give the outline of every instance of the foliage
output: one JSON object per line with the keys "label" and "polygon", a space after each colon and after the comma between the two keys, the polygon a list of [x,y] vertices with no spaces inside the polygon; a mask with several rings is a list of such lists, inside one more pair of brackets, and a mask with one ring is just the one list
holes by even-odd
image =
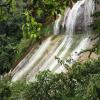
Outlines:
{"label": "foliage", "polygon": [[16,6],[14,1],[16,0],[1,0],[0,3],[0,74],[3,74],[9,71],[14,61],[16,55],[17,49],[17,44],[19,44],[22,37],[23,37],[22,33],[21,26],[24,21],[21,20],[24,19],[24,16],[22,16],[18,13],[17,12],[15,9],[17,9],[17,6]]}
{"label": "foliage", "polygon": [[9,83],[6,79],[2,79],[0,76],[0,100],[7,100],[9,96],[10,98],[11,95],[10,84]]}
{"label": "foliage", "polygon": [[15,55],[16,51],[16,47],[15,46],[17,43],[16,36],[15,38],[11,38],[5,35],[1,35],[0,38],[0,74],[3,74],[4,72],[8,72],[13,61],[13,59]]}
{"label": "foliage", "polygon": [[[63,0],[58,2],[57,0],[37,0],[38,1],[34,0],[1,0],[0,3],[0,45],[1,43],[0,52],[0,70],[0,74],[3,74],[7,72],[11,69],[11,67],[15,61],[21,57],[21,56],[27,49],[32,43],[38,40],[42,40],[40,39],[50,34],[47,33],[45,32],[50,32],[48,27],[47,24],[48,22],[48,24],[52,22],[54,18],[54,13],[60,12],[59,13],[63,12],[66,5],[69,1],[68,0],[66,1]],[[3,65],[2,63],[3,61]],[[28,45],[25,45],[26,44]]]}
{"label": "foliage", "polygon": [[37,21],[45,23],[46,19],[49,17],[50,19],[50,16],[53,16],[55,12],[60,12],[61,14],[62,8],[63,10],[66,3],[67,1],[68,3],[68,0],[66,1],[62,0],[58,2],[57,0],[48,0],[50,1],[46,0],[40,0],[42,1],[36,0],[38,1],[33,0],[32,9],[32,14],[35,14],[33,16],[35,17]]}
{"label": "foliage", "polygon": [[23,96],[25,91],[23,91],[28,89],[26,88],[28,88],[26,83],[23,81],[19,81],[15,83],[12,83],[11,88],[10,86],[11,94],[11,95],[9,99],[12,100],[23,100]]}
{"label": "foliage", "polygon": [[100,12],[95,12],[93,16],[94,18],[94,22],[92,26],[95,33],[100,33],[100,27],[99,29],[100,23]]}
{"label": "foliage", "polygon": [[[36,81],[35,81],[31,83],[27,83],[23,81],[20,81],[13,83],[8,84],[9,82],[2,80],[1,79],[0,88],[0,95],[1,97],[3,92],[4,94],[4,98],[1,100],[99,100],[100,98],[100,62],[100,58],[99,60],[93,61],[89,61],[83,64],[82,64],[78,62],[71,67],[73,67],[72,69],[68,69],[68,73],[53,74],[52,72],[48,71],[40,72],[36,77]],[[1,84],[2,83],[4,84]]]}
{"label": "foliage", "polygon": [[26,12],[24,13],[26,17],[26,23],[22,25],[23,37],[26,38],[33,38],[31,39],[39,37],[41,35],[39,35],[41,28],[42,25],[41,24],[36,22],[34,18],[30,15],[30,14],[26,9]]}
{"label": "foliage", "polygon": [[[100,80],[100,67],[99,69],[100,64],[100,60],[96,61],[91,61],[84,64],[76,63],[77,64],[73,65],[73,69],[68,70],[68,73],[64,74],[66,73],[56,74],[52,74],[50,71],[42,72],[37,76],[37,81],[33,83],[29,84],[29,87],[26,92],[24,97],[25,97],[26,100],[29,99],[34,100],[81,100],[90,100],[94,99],[99,100],[100,97],[99,96],[100,86],[99,88]],[[32,92],[29,92],[30,91]]]}
{"label": "foliage", "polygon": [[96,34],[100,34],[100,27],[99,29],[100,23],[100,11],[98,11],[100,8],[97,6],[100,6],[100,1],[98,0],[94,0],[95,2],[95,11],[93,15],[92,14],[93,20],[93,24],[91,26],[93,30],[94,33]]}
{"label": "foliage", "polygon": [[76,0],[58,0],[60,1],[56,0],[40,0],[42,1],[38,0],[32,0],[31,4],[30,2],[31,7],[29,8],[33,17],[35,18],[37,22],[48,24],[50,24],[54,19],[55,21],[56,14],[59,13],[63,14],[64,11],[67,6],[72,6],[72,3],[78,1]]}

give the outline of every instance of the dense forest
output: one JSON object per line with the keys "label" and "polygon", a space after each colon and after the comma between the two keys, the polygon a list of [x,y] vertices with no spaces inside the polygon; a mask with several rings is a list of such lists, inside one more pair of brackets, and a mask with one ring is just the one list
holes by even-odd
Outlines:
{"label": "dense forest", "polygon": [[[63,15],[66,8],[68,7],[72,8],[73,6],[78,0],[1,0],[0,3],[0,100],[99,100],[100,98],[100,11],[96,10],[98,6],[100,9],[100,1],[98,0],[94,0],[96,5],[95,10],[95,14],[91,15],[93,18],[93,22],[89,27],[91,28],[92,32],[92,40],[98,39],[96,40],[98,40],[93,47],[93,48],[82,51],[82,53],[85,52],[89,51],[90,53],[87,61],[83,63],[81,63],[79,59],[75,64],[73,64],[71,68],[67,65],[64,62],[63,64],[68,72],[66,73],[61,72],[63,73],[58,74],[48,70],[46,71],[41,72],[37,75],[36,76],[36,81],[32,82],[27,82],[26,80],[22,80],[14,82],[11,81],[12,75],[11,77],[8,73],[15,68],[18,63],[23,59],[34,45],[37,44],[41,45],[41,42],[51,35],[53,35],[53,31],[52,27],[56,18],[58,13],[62,14]],[[90,55],[93,53],[95,53],[98,58],[99,59],[91,59]],[[61,59],[57,62],[59,63],[60,61],[61,66],[63,61]]]}

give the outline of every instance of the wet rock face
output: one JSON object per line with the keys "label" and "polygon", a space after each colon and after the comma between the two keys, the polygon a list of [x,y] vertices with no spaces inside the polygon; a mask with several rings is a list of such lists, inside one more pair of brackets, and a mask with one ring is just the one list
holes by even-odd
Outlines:
{"label": "wet rock face", "polygon": [[[75,28],[75,33],[81,33],[85,31],[84,26],[85,26],[84,23],[84,5],[82,5],[81,10],[80,8],[81,14],[77,19],[76,25]],[[95,8],[95,12],[100,12],[100,2],[97,4],[96,4]],[[99,16],[99,18],[100,18],[100,17]],[[89,28],[89,27],[88,26],[88,28]]]}
{"label": "wet rock face", "polygon": [[79,10],[80,14],[80,15],[81,16],[77,17],[77,21],[75,27],[75,33],[79,33],[84,32],[84,5],[82,5],[80,11]]}
{"label": "wet rock face", "polygon": [[75,28],[75,33],[80,33],[84,31],[84,6],[83,4],[80,10],[80,15],[77,19],[77,20]]}

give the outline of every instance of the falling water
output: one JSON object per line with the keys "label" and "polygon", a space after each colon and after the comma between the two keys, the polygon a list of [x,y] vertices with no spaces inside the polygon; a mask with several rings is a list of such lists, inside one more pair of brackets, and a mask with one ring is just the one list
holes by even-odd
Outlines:
{"label": "falling water", "polygon": [[[94,0],[83,0],[83,3],[81,0],[82,3],[79,4],[83,4],[84,2],[84,27],[86,32],[89,32],[90,31],[89,26],[89,24],[90,26],[93,20],[91,16],[94,12],[95,4],[94,5]],[[75,62],[77,60],[79,56],[77,54],[81,52],[83,50],[87,49],[87,48],[89,45],[90,41],[89,36],[87,36],[84,38],[83,39],[78,46],[72,53],[71,56],[72,56],[72,60],[73,58]],[[86,33],[85,32],[85,34],[86,34]],[[76,52],[78,53],[75,53]]]}
{"label": "falling water", "polygon": [[[66,56],[66,54],[71,46],[73,42],[73,33],[75,33],[75,29],[77,25],[77,23],[80,17],[83,16],[82,24],[84,24],[84,27],[83,27],[87,32],[88,30],[88,25],[90,25],[92,21],[91,15],[93,14],[94,10],[94,4],[93,0],[79,0],[81,1],[77,1],[72,8],[68,11],[66,11],[64,19],[63,25],[65,25],[67,33],[67,36],[66,34],[64,41],[63,39],[59,46],[54,52],[51,57],[51,54],[50,57],[41,65],[39,66],[42,66],[38,68],[41,68],[36,72],[38,73],[40,71],[47,70],[45,69],[50,69],[52,72],[56,66],[58,68],[54,71],[56,72],[60,72],[65,70],[62,66],[58,66],[58,62],[55,60],[55,56],[57,56],[62,59]],[[14,75],[12,79],[12,81],[14,81],[18,80],[22,78],[28,73],[30,73],[30,71],[35,63],[39,61],[41,57],[44,57],[43,53],[47,51],[46,50],[49,46],[51,42],[51,38],[50,38],[46,40],[40,47],[32,56],[29,60],[28,58],[29,62],[28,63],[24,65],[24,67],[20,70],[17,71]],[[71,54],[72,59],[75,61],[78,59],[78,54],[77,56],[75,52],[79,53],[83,50],[84,50],[88,47],[89,43],[89,38],[87,37],[83,37],[82,41],[79,44]],[[60,30],[61,16],[59,13],[59,18],[55,21],[54,28],[54,33],[55,35],[59,34]],[[31,76],[30,75],[29,80],[33,79],[35,78],[31,78],[36,76]],[[21,68],[21,65],[20,66]]]}
{"label": "falling water", "polygon": [[[76,26],[79,19],[83,14],[84,16],[83,15],[83,20],[82,24],[84,24],[84,27],[81,27],[87,29],[88,32],[88,27],[91,23],[92,22],[92,18],[91,15],[93,14],[94,10],[94,4],[93,0],[79,0],[81,1],[77,1],[77,3],[73,6],[71,10],[67,9],[69,10],[65,12],[64,23],[67,23],[65,24],[66,26],[67,34],[69,35],[73,35],[73,34],[75,31]],[[83,50],[85,50],[88,46],[90,42],[89,43],[89,38],[87,38],[90,36],[88,36],[84,38],[83,38],[79,45],[77,47],[71,54],[71,59],[73,59],[72,63],[73,63],[79,58],[78,53],[79,53]],[[54,63],[51,65],[50,66],[51,71],[54,67],[55,66],[57,65],[57,62]],[[59,70],[62,70],[60,69],[64,67],[60,66],[59,66],[55,72],[62,72]],[[61,55],[58,57],[62,59],[63,57],[61,53]],[[61,52],[63,53],[65,51]],[[81,20],[82,22],[82,19]]]}
{"label": "falling water", "polygon": [[[67,38],[68,40],[67,41],[64,49],[58,57],[61,59],[65,56],[70,47],[71,47],[73,39],[71,38],[73,37],[69,37]],[[50,64],[48,69],[52,71],[53,71],[54,67],[56,67],[56,66],[58,63],[56,59],[54,60],[50,63]],[[63,69],[62,71],[64,71]]]}
{"label": "falling water", "polygon": [[81,15],[81,9],[80,9],[82,5],[84,5],[85,0],[81,0],[83,1],[77,1],[77,2],[70,11],[69,14],[66,25],[67,34],[68,34],[72,35],[75,31],[75,26],[79,16]]}
{"label": "falling water", "polygon": [[76,62],[78,60],[79,56],[78,54],[82,51],[88,48],[90,43],[90,41],[89,36],[86,36],[86,37],[82,39],[82,40],[79,44],[75,49],[74,52],[73,50],[71,54],[72,64]]}
{"label": "falling water", "polygon": [[55,58],[55,57],[59,52],[65,44],[66,42],[66,37],[63,41],[53,54],[48,60],[49,61],[46,61],[43,65],[43,67],[41,67],[40,71],[43,71],[45,68],[46,70],[46,68],[49,64],[51,62],[56,59]]}
{"label": "falling water", "polygon": [[65,24],[67,23],[67,19],[70,11],[71,9],[70,8],[66,8],[64,13],[64,17],[62,25],[63,28],[65,28]]}
{"label": "falling water", "polygon": [[[31,70],[31,69],[36,62],[37,61],[38,61],[40,57],[42,57],[44,53],[50,44],[51,42],[51,37],[49,37],[40,47],[36,52],[36,53],[32,55],[32,56],[29,60],[29,61],[27,59],[26,63],[28,61],[28,63],[23,67],[25,68],[23,68],[17,72],[15,74],[12,79],[12,81],[15,81],[20,79],[26,74],[27,74],[28,71]],[[22,65],[21,64],[21,66],[22,66]]]}
{"label": "falling water", "polygon": [[[84,4],[85,0],[81,1],[79,1],[74,5],[72,9],[68,8],[68,10],[66,10],[64,16],[65,14],[63,24],[63,28],[65,24],[66,25],[66,29],[69,37],[65,37],[66,42],[67,40],[65,47],[65,48],[62,52],[58,57],[61,59],[65,56],[72,43],[73,39],[72,37],[70,40],[70,38],[73,34],[75,30],[75,28],[76,22],[79,16],[81,15],[82,11],[79,11],[82,9],[80,9],[83,4]],[[51,70],[51,71],[56,67],[58,63],[54,58],[55,55],[56,56],[57,54],[57,53],[56,51],[54,57],[53,55],[50,60],[51,61],[47,61],[45,65],[43,65],[42,70],[44,70],[44,68],[47,69]],[[58,47],[61,47],[61,49],[64,45],[62,45],[62,47],[61,46]],[[61,70],[61,67],[57,68],[59,69],[60,68]],[[62,44],[64,42],[63,40]],[[62,71],[64,71],[63,69]]]}
{"label": "falling water", "polygon": [[[63,26],[65,24],[66,25],[66,29],[69,36],[70,37],[65,37],[65,40],[66,42],[67,40],[64,51],[62,51],[62,53],[58,56],[61,58],[63,58],[67,52],[70,47],[72,43],[73,39],[71,37],[71,41],[70,38],[74,32],[77,18],[78,18],[81,12],[80,9],[83,4],[84,4],[84,0],[83,1],[79,1],[75,4],[71,10],[70,9],[69,7],[68,11],[65,12],[64,21],[63,22]],[[54,56],[52,56],[49,62],[48,60],[45,65],[43,65],[42,69],[43,71],[45,67],[45,69],[50,69],[52,71],[54,68],[55,66],[56,68],[57,62],[54,58],[55,55],[56,56],[58,53],[58,52],[55,52],[55,53]],[[62,48],[64,45],[60,46],[62,45],[58,46]],[[62,42],[63,44],[64,42],[65,41]],[[48,65],[49,67],[50,68],[47,67]],[[59,51],[59,49],[57,50]]]}
{"label": "falling water", "polygon": [[59,17],[55,20],[54,27],[54,35],[58,35],[60,33],[61,21],[62,17],[61,14],[58,14],[57,17]]}
{"label": "falling water", "polygon": [[84,15],[84,21],[85,27],[84,27],[86,32],[89,32],[90,31],[90,27],[89,27],[93,20],[93,18],[91,17],[94,12],[95,7],[95,3],[93,2],[96,0],[85,0],[84,7],[85,8],[84,11],[85,12]]}

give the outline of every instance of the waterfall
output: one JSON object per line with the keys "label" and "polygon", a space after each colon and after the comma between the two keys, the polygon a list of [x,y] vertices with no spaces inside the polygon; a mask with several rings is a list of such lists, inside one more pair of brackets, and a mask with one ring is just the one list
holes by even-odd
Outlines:
{"label": "waterfall", "polygon": [[70,37],[68,36],[66,41],[66,37],[64,41],[63,39],[63,41],[59,47],[57,49],[53,55],[52,57],[51,55],[51,57],[43,66],[40,70],[42,71],[46,69],[48,69],[52,71],[52,70],[58,63],[56,59],[55,61],[55,56],[58,55],[59,51],[64,47],[66,47],[64,49],[59,56],[61,59],[65,56],[66,53],[69,49],[72,44],[72,37]]}
{"label": "waterfall", "polygon": [[[16,68],[15,68],[16,70],[13,70],[15,71],[20,68],[19,67],[23,67],[21,70],[18,70],[17,72],[12,72],[15,73],[14,76],[12,77],[12,81],[14,81],[21,79],[27,74],[28,71],[30,71],[32,69],[34,64],[40,59],[40,57],[42,57],[47,48],[48,48],[51,42],[51,37],[50,37],[42,43],[42,45],[39,47],[39,49],[30,57],[30,59],[25,59],[16,66]],[[23,61],[25,62],[29,62],[26,65],[23,65],[24,64]],[[23,66],[24,66],[24,67]]]}
{"label": "waterfall", "polygon": [[64,13],[64,17],[62,25],[63,28],[65,28],[65,24],[67,23],[67,19],[70,11],[70,8],[66,8]]}
{"label": "waterfall", "polygon": [[[36,52],[32,54],[30,58],[23,59],[16,67],[12,72],[14,73],[13,78],[12,76],[12,81],[14,81],[22,79],[23,77],[27,78],[28,81],[33,81],[36,74],[40,71],[46,70],[48,69],[54,72],[58,72],[57,73],[61,72],[65,72],[65,70],[63,66],[58,65],[58,63],[56,59],[55,61],[55,56],[60,57],[58,58],[63,59],[67,56],[66,55],[74,42],[73,43],[74,39],[73,35],[76,31],[76,28],[81,26],[81,28],[83,28],[85,33],[90,31],[90,28],[87,27],[92,23],[92,19],[91,15],[93,14],[94,10],[94,0],[79,0],[74,4],[72,8],[68,8],[65,12],[63,21],[62,26],[66,28],[66,34],[62,40],[61,38],[61,40],[54,52],[50,53],[51,48],[50,48],[53,40],[52,40],[50,36],[46,41],[45,40]],[[82,40],[78,44],[72,51],[69,55],[71,55],[71,60],[72,58],[74,62],[75,61],[80,57],[77,54],[84,50],[88,48],[90,42],[89,38],[90,37],[86,35],[86,36],[82,38]],[[54,34],[57,35],[60,33],[60,28],[62,17],[59,13],[57,18],[54,24]],[[41,62],[41,60],[40,58],[44,58],[42,60],[43,60],[42,64],[39,64],[38,68],[36,68],[39,62]],[[47,54],[47,52],[47,48],[49,53]],[[49,56],[46,57],[45,53],[46,54]],[[55,46],[56,42],[52,47],[52,49],[54,45]],[[48,55],[48,54],[52,54],[50,55]],[[29,61],[28,62],[28,63],[25,62]],[[73,61],[72,64],[74,63]],[[76,41],[78,41],[77,39]]]}
{"label": "waterfall", "polygon": [[[72,8],[69,13],[66,23],[66,28],[67,34],[72,35],[73,35],[73,34],[75,31],[75,29],[78,23],[77,23],[80,19],[79,19],[82,15],[83,17],[83,21],[81,18],[81,25],[82,24],[84,24],[82,28],[84,28],[84,32],[90,32],[90,28],[89,27],[91,24],[93,20],[92,17],[91,17],[94,12],[95,4],[94,5],[94,0],[79,0],[81,1],[77,1],[77,2]],[[75,60],[76,61],[79,57],[78,54],[79,53],[83,50],[87,49],[89,45],[90,41],[89,36],[86,36],[86,37],[82,39],[82,40],[76,48],[71,54],[71,59],[73,60],[72,62],[73,64]]]}
{"label": "waterfall", "polygon": [[[88,27],[91,23],[92,22],[92,18],[91,15],[93,14],[94,10],[94,1],[92,0],[79,0],[81,1],[77,1],[72,8],[71,10],[70,8],[66,11],[65,11],[63,24],[64,26],[65,24],[67,33],[70,37],[74,35],[72,34],[75,33],[75,29],[81,17],[81,23],[79,24],[85,27],[81,27],[84,29],[84,32],[89,32]],[[83,50],[87,49],[88,46],[90,42],[89,43],[89,39],[88,37],[90,36],[86,36],[86,37],[82,39],[78,46],[76,48],[71,54],[71,57],[72,61],[70,62],[74,63],[79,57],[78,53],[79,53]],[[54,67],[57,66],[57,61],[54,62],[54,60],[50,66],[49,64],[50,68],[48,69],[53,70]],[[64,50],[61,55],[59,57],[61,60],[64,56],[65,54],[64,52]],[[58,72],[62,72],[60,71],[62,66],[59,66],[59,68],[57,68]],[[65,45],[68,47],[71,45],[67,44]],[[67,37],[66,40],[69,40]],[[70,40],[69,42],[71,42]],[[63,53],[64,55],[62,55]],[[57,72],[56,70],[55,72]],[[85,25],[82,25],[83,24]]]}
{"label": "waterfall", "polygon": [[89,25],[92,23],[93,19],[91,16],[94,12],[95,7],[95,3],[93,2],[96,0],[85,0],[84,6],[85,4],[84,9],[85,7],[84,12],[85,12],[84,15],[84,21],[85,27],[84,27],[86,32],[89,32],[90,30]]}
{"label": "waterfall", "polygon": [[71,34],[73,34],[75,30],[75,26],[79,16],[80,16],[81,12],[81,9],[79,9],[83,6],[81,5],[84,5],[85,0],[81,0],[83,1],[77,1],[76,5],[75,3],[74,5],[70,11],[68,16],[66,26],[67,34],[73,35]]}
{"label": "waterfall", "polygon": [[59,15],[58,13],[57,18],[54,23],[54,34],[57,35],[60,33],[61,25],[61,21],[62,17],[60,13]]}
{"label": "waterfall", "polygon": [[92,19],[91,15],[93,14],[95,5],[94,4],[94,0],[79,0],[81,1],[77,1],[75,5],[74,3],[74,5],[70,11],[68,16],[67,21],[65,27],[66,25],[67,34],[73,34],[75,31],[76,26],[75,28],[75,26],[79,23],[77,23],[80,19],[81,16],[83,16],[83,19],[81,19],[81,22],[79,26],[81,26],[81,24],[84,24],[82,28],[84,28],[84,29],[87,33],[89,25],[92,23]]}

